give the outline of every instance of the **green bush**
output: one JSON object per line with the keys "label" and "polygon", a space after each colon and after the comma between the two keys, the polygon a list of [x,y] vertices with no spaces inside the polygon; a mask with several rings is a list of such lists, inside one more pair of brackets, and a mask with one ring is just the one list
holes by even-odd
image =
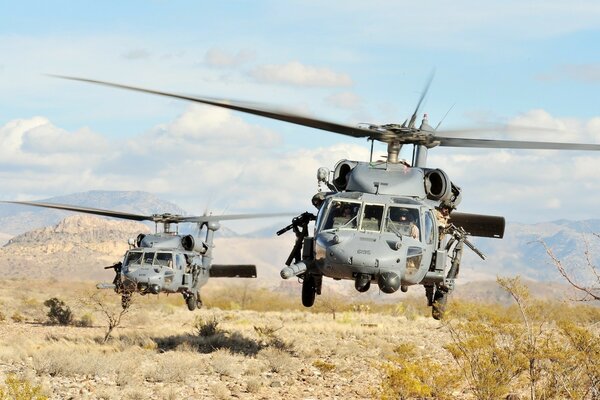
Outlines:
{"label": "green bush", "polygon": [[59,325],[70,325],[73,320],[73,315],[70,309],[63,301],[56,298],[52,298],[44,301],[44,306],[51,308],[47,314],[50,324]]}

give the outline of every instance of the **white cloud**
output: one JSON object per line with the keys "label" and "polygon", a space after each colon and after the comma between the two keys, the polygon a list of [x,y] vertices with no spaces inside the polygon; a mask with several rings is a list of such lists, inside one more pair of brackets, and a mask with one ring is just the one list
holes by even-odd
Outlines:
{"label": "white cloud", "polygon": [[104,137],[96,134],[85,128],[72,133],[56,127],[43,117],[35,117],[28,119],[12,120],[0,128],[0,163],[7,165],[18,165],[49,168],[56,170],[75,167],[84,162],[88,165],[98,163],[101,159],[106,158],[106,153],[110,153],[110,147]]}
{"label": "white cloud", "polygon": [[356,94],[352,92],[339,92],[341,93],[336,93],[329,96],[325,99],[326,103],[337,108],[355,110],[359,108],[361,104],[361,98]]}
{"label": "white cloud", "polygon": [[227,67],[225,68],[235,67],[239,66],[255,58],[255,52],[248,50],[240,50],[236,53],[232,54],[220,49],[212,48],[207,51],[205,55],[204,60],[206,64],[212,67]]}
{"label": "white cloud", "polygon": [[[207,205],[215,212],[253,212],[282,210],[300,211],[311,210],[310,199],[317,190],[316,171],[321,165],[331,169],[339,159],[368,160],[370,146],[349,144],[342,138],[339,143],[317,148],[299,147],[284,150],[285,138],[267,128],[249,123],[232,111],[193,105],[176,118],[135,137],[108,144],[98,135],[84,129],[71,133],[59,128],[43,117],[12,121],[0,128],[0,184],[4,189],[3,198],[36,198],[95,189],[120,190],[143,190],[159,194],[193,212],[203,212]],[[460,211],[504,215],[511,221],[535,222],[563,218],[597,218],[597,172],[600,168],[600,157],[596,153],[576,152],[437,148],[430,151],[429,166],[444,169],[453,181],[464,189]],[[540,109],[519,116],[518,123],[545,122],[545,126],[561,125],[564,121]],[[582,127],[596,127],[597,119],[575,122]]]}
{"label": "white cloud", "polygon": [[251,72],[251,76],[260,82],[271,83],[278,83],[299,86],[332,87],[344,87],[352,85],[352,81],[349,75],[336,72],[328,68],[322,67],[307,66],[297,61],[293,61],[288,63],[280,65],[267,65],[259,66]]}

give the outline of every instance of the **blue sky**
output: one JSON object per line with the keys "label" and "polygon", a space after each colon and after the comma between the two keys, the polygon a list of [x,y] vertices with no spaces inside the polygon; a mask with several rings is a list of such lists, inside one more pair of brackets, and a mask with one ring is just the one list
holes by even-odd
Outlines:
{"label": "blue sky", "polygon": [[[369,147],[364,141],[172,100],[54,79],[43,75],[49,73],[88,77],[178,92],[262,102],[348,124],[402,122],[412,112],[429,72],[436,72],[424,109],[434,124],[454,105],[441,128],[467,127],[506,123],[550,128],[550,133],[530,132],[525,139],[600,143],[600,3],[569,1],[458,1],[392,2],[242,1],[130,1],[126,2],[2,1],[0,5],[0,157],[0,181],[3,199],[36,199],[91,189],[146,190],[176,202],[192,212],[202,212],[207,205],[232,211],[305,210],[317,188],[314,176],[319,165],[331,167],[340,158],[363,159]],[[595,206],[600,191],[595,172],[600,166],[600,154],[586,153],[436,149],[430,154],[430,165],[443,168],[463,190],[464,200],[460,210],[505,215],[509,221],[534,222],[564,218],[577,219],[600,218]]]}

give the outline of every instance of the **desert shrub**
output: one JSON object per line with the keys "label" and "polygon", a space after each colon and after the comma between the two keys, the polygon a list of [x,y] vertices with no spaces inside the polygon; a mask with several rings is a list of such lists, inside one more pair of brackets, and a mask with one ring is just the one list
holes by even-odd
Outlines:
{"label": "desert shrub", "polygon": [[42,390],[40,386],[34,386],[26,379],[22,379],[18,378],[14,375],[9,375],[5,380],[5,387],[0,387],[0,400],[45,400],[49,398],[42,394]]}
{"label": "desert shrub", "polygon": [[330,372],[336,369],[336,365],[332,363],[318,359],[313,362],[312,365],[316,368],[322,373],[325,373]]}
{"label": "desert shrub", "polygon": [[48,310],[47,317],[49,318],[48,323],[56,325],[68,325],[72,323],[73,319],[73,315],[70,309],[63,301],[56,298],[52,298],[44,301],[44,306],[49,307],[49,312]]}
{"label": "desert shrub", "polygon": [[1,311],[0,312],[0,322],[4,322],[6,319],[6,318],[5,314]]}
{"label": "desert shrub", "polygon": [[277,328],[267,325],[262,326],[254,326],[254,330],[258,335],[261,340],[260,344],[264,347],[273,347],[282,350],[290,350],[292,346],[288,343],[283,340],[277,335],[277,331],[283,328],[283,325]]}
{"label": "desert shrub", "polygon": [[447,399],[452,398],[451,393],[456,384],[457,378],[457,372],[448,366],[443,365],[429,356],[420,356],[413,345],[405,343],[397,347],[394,352],[382,366],[383,377],[381,391],[381,399],[402,399],[431,397],[438,399]]}
{"label": "desert shrub", "polygon": [[20,323],[24,321],[25,321],[25,317],[20,313],[17,311],[15,311],[11,317],[11,320],[16,323]]}
{"label": "desert shrub", "polygon": [[250,377],[246,382],[246,390],[248,393],[255,394],[259,392],[262,386],[262,382],[260,378],[254,377]]}
{"label": "desert shrub", "polygon": [[559,392],[564,397],[579,398],[591,398],[596,399],[600,398],[600,335],[585,327],[578,326],[572,323],[564,322],[560,324],[560,329],[567,342],[567,346],[562,348],[561,355],[563,359],[559,366],[566,370],[562,374],[555,377],[560,380],[556,385],[565,389],[563,393]]}
{"label": "desert shrub", "polygon": [[82,327],[92,327],[94,322],[93,317],[90,313],[86,313],[76,322],[77,326]]}
{"label": "desert shrub", "polygon": [[193,324],[196,335],[202,337],[208,337],[216,335],[218,331],[217,325],[218,327],[219,322],[215,316],[207,320],[206,320],[200,316],[197,316]]}

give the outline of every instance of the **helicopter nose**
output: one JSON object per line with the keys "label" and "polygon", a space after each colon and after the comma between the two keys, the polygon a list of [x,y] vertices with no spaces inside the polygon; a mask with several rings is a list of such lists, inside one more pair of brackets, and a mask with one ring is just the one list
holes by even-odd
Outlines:
{"label": "helicopter nose", "polygon": [[158,294],[163,286],[163,274],[159,272],[158,273],[153,270],[145,268],[141,268],[134,271],[131,271],[125,275],[127,279],[135,283],[137,289],[141,292],[149,292],[153,294]]}

